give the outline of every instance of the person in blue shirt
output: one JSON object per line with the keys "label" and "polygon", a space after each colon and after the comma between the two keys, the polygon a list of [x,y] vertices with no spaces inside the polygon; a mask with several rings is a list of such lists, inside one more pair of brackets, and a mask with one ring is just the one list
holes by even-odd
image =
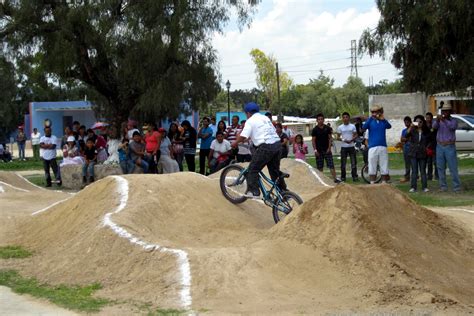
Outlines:
{"label": "person in blue shirt", "polygon": [[382,177],[382,183],[386,183],[389,178],[388,159],[388,155],[386,137],[386,130],[391,128],[391,124],[385,119],[383,112],[383,107],[375,104],[371,109],[371,117],[363,124],[363,129],[368,130],[369,136],[368,146],[369,146],[368,160],[369,164],[369,169],[370,183],[374,185],[377,171],[377,166],[380,166],[380,170]]}
{"label": "person in blue shirt", "polygon": [[212,140],[213,142],[213,129],[209,126],[210,122],[210,118],[204,117],[202,121],[202,126],[197,137],[201,139],[199,157],[200,173],[204,175],[206,167],[206,160],[209,156]]}
{"label": "person in blue shirt", "polygon": [[401,142],[403,145],[403,152],[405,167],[405,172],[404,177],[399,181],[401,182],[405,182],[410,181],[411,167],[411,159],[408,154],[409,152],[410,147],[410,143],[407,138],[407,132],[409,127],[411,126],[412,122],[411,118],[407,115],[404,119],[404,123],[405,127],[402,131],[401,134]]}

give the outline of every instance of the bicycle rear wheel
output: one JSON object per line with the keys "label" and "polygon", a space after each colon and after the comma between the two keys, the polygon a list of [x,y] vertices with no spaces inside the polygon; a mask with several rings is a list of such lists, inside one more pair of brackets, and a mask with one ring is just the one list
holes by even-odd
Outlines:
{"label": "bicycle rear wheel", "polygon": [[246,175],[243,173],[244,169],[241,165],[230,165],[223,169],[220,178],[220,187],[223,194],[226,199],[235,204],[243,203],[247,198],[243,195],[247,192],[247,186]]}
{"label": "bicycle rear wheel", "polygon": [[283,219],[286,216],[298,205],[302,204],[303,200],[295,193],[290,191],[285,192],[281,194],[282,199],[280,203],[277,205],[273,206],[272,210],[273,216],[275,223],[277,223]]}

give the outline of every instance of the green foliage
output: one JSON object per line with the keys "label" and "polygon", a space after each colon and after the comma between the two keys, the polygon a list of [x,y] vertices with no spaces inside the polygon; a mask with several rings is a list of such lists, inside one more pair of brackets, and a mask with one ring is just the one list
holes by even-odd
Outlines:
{"label": "green foliage", "polygon": [[32,254],[31,252],[27,250],[20,246],[3,246],[1,247],[0,248],[0,258],[2,259],[17,258],[25,258],[31,256]]}
{"label": "green foliage", "polygon": [[21,117],[22,112],[15,100],[17,91],[13,64],[9,62],[2,56],[0,56],[0,116],[2,119],[2,123],[0,126],[0,143],[6,140],[10,132],[16,129],[18,123],[22,122]]}
{"label": "green foliage", "polygon": [[21,276],[14,270],[0,270],[0,285],[9,287],[15,292],[21,294],[28,294],[36,297],[48,299],[50,301],[60,306],[70,309],[85,312],[98,312],[104,306],[110,303],[109,300],[101,298],[93,298],[92,294],[101,288],[100,284],[96,283],[86,286],[68,286],[64,285],[52,286],[44,284],[40,284],[35,278],[25,278]]}
{"label": "green foliage", "polygon": [[367,52],[372,56],[378,53],[381,57],[386,57],[387,52],[392,52],[391,61],[394,66],[401,71],[406,87],[412,91],[418,90],[432,93],[449,90],[451,91],[464,90],[473,83],[474,75],[472,71],[474,67],[474,2],[470,0],[404,1],[387,1],[379,0],[375,2],[382,16],[376,28],[372,30],[368,29],[363,33],[359,42],[359,51],[363,53]]}
{"label": "green foliage", "polygon": [[[275,113],[279,113],[282,109],[278,104],[278,90],[276,70],[276,59],[271,55],[267,55],[259,49],[252,49],[250,54],[255,65],[255,72],[257,76],[257,86],[265,94],[265,100],[264,104],[265,108],[270,110]],[[279,70],[280,91],[287,91],[294,83],[287,73],[283,72]]]}
{"label": "green foliage", "polygon": [[200,108],[215,97],[219,89],[218,76],[215,70],[216,57],[211,45],[211,37],[214,32],[221,32],[233,9],[237,11],[241,25],[247,23],[257,1],[238,0],[226,2],[190,1],[186,0],[110,1],[43,1],[27,0],[21,1],[7,0],[0,3],[1,38],[7,46],[11,59],[16,61],[38,94],[43,90],[48,90],[48,83],[52,80],[64,87],[72,86],[93,92],[99,115],[120,122],[131,116],[138,118],[157,119],[167,116],[176,116],[181,110],[181,101],[191,99],[192,108]]}
{"label": "green foliage", "polygon": [[353,115],[359,114],[367,110],[368,104],[368,96],[367,89],[360,78],[349,77],[347,82],[340,88],[334,88],[334,80],[321,72],[317,79],[310,79],[309,83],[305,85],[297,85],[284,92],[282,96],[282,110],[284,114],[307,117],[312,117],[321,112],[327,117],[336,117],[341,113],[346,111]]}
{"label": "green foliage", "polygon": [[398,79],[393,82],[388,82],[388,80],[382,80],[378,82],[375,86],[367,88],[369,94],[391,94],[402,93],[407,92],[407,91],[404,86],[403,80],[399,79]]}

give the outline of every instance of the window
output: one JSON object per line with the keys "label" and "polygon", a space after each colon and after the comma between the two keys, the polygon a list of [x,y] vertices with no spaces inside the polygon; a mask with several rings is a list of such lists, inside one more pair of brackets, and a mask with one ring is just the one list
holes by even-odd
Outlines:
{"label": "window", "polygon": [[468,128],[470,128],[470,126],[464,121],[460,119],[456,118],[456,119],[458,123],[457,130],[462,130]]}

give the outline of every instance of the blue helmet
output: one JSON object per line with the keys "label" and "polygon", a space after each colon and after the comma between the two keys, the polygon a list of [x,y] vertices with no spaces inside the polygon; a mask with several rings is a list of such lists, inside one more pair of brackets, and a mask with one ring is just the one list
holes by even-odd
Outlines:
{"label": "blue helmet", "polygon": [[258,104],[257,104],[254,102],[250,102],[246,104],[244,108],[244,112],[255,113],[259,112],[260,110]]}

